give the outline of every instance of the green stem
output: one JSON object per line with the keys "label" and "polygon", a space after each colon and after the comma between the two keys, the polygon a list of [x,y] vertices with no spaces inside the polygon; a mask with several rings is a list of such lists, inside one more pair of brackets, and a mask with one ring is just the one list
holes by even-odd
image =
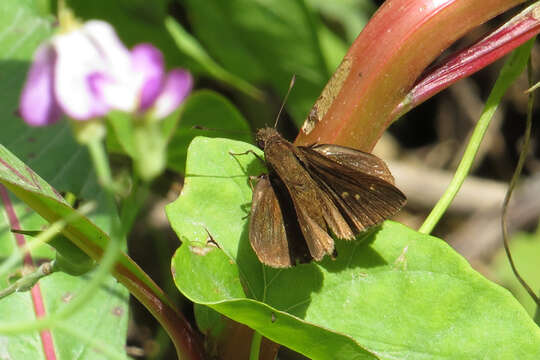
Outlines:
{"label": "green stem", "polygon": [[120,217],[123,228],[124,233],[128,234],[132,227],[136,219],[139,212],[143,206],[148,196],[149,192],[149,183],[140,181],[139,179],[134,176],[133,181],[133,186],[131,191],[127,198],[126,197],[122,203],[120,211]]}
{"label": "green stem", "polygon": [[16,281],[6,288],[0,291],[0,299],[1,299],[16,292],[21,292],[28,291],[41,279],[53,273],[53,267],[51,262],[46,262],[41,265],[35,270],[27,274],[22,275],[22,277]]}
{"label": "green stem", "polygon": [[[540,307],[540,298],[538,298],[533,290],[521,276],[516,266],[511,253],[509,245],[509,238],[507,220],[508,205],[510,201],[513,192],[519,179],[529,151],[530,140],[532,129],[532,116],[534,104],[534,94],[529,92],[529,99],[527,113],[525,134],[524,135],[524,142],[520,154],[516,168],[512,177],[505,197],[503,202],[502,211],[501,222],[503,237],[503,243],[506,254],[512,270],[515,276],[520,283],[537,305],[537,307]],[[532,65],[529,58],[528,73],[529,85],[532,81]]]}
{"label": "green stem", "polygon": [[91,141],[87,144],[93,165],[96,172],[98,178],[98,182],[102,185],[109,195],[112,195],[114,200],[113,182],[107,154],[103,144],[101,140],[94,140],[96,141]]}
{"label": "green stem", "polygon": [[497,106],[485,109],[472,134],[464,154],[451,182],[443,195],[437,203],[420,228],[418,232],[427,234],[431,233],[434,228],[447,209],[450,205],[457,194],[470,170],[482,140],[489,125],[493,114]]}
{"label": "green stem", "polygon": [[258,360],[259,358],[260,348],[262,339],[262,335],[258,332],[254,330],[252,339],[251,344],[249,360]]}
{"label": "green stem", "polygon": [[531,39],[512,53],[512,55],[506,62],[500,73],[498,78],[487,100],[482,114],[472,134],[462,159],[451,182],[443,195],[437,203],[420,228],[418,232],[426,234],[431,233],[438,222],[453,201],[470,170],[484,135],[503,95],[512,83],[522,72],[526,65],[534,39]]}

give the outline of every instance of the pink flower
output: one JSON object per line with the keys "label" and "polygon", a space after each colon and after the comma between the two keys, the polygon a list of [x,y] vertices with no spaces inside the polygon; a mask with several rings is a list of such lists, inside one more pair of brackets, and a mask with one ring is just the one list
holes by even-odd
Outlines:
{"label": "pink flower", "polygon": [[147,114],[155,118],[165,117],[177,108],[191,90],[193,81],[191,76],[186,70],[176,69],[166,75],[162,53],[151,44],[139,44],[130,51],[123,45],[110,25],[102,21],[89,21],[79,28],[68,33],[57,35],[37,49],[20,100],[20,113],[25,122],[34,126],[47,125],[58,121],[64,113],[76,120],[87,120],[103,116],[111,110],[117,110],[139,114]]}

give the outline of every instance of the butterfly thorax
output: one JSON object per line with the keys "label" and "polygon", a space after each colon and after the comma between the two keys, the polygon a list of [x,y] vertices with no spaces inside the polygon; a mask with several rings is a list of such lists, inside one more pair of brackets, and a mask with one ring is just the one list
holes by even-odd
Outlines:
{"label": "butterfly thorax", "polygon": [[[268,167],[271,172],[277,172],[280,179],[289,178],[290,180],[307,175],[302,169],[301,160],[302,155],[297,150],[295,146],[285,139],[273,128],[268,127],[259,130],[256,135],[257,145],[264,150],[265,158]],[[300,179],[295,180],[300,182]]]}

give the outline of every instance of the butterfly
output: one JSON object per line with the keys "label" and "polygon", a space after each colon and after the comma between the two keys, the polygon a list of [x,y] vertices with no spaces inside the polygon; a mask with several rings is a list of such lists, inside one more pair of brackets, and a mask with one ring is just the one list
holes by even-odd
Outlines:
{"label": "butterfly", "polygon": [[286,140],[273,128],[268,127],[259,130],[256,136],[257,144],[264,152],[268,173],[259,176],[253,191],[249,230],[249,240],[254,251],[261,262],[271,267],[282,268],[294,266],[298,262],[319,261],[326,255],[335,255],[335,245],[331,234],[340,239],[353,240],[357,235],[395,215],[406,204],[406,197],[394,184],[394,180],[384,161],[374,155],[343,146],[328,144],[317,144],[309,146],[296,146]]}

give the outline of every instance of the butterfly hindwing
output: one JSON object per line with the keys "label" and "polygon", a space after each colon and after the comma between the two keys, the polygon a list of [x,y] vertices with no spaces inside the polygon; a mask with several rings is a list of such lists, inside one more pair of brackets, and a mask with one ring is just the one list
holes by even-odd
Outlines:
{"label": "butterfly hindwing", "polygon": [[267,175],[262,175],[258,180],[253,192],[253,197],[250,218],[250,227],[249,236],[251,245],[261,262],[274,267],[289,267],[294,265],[291,258],[283,216],[278,199],[270,182]]}

